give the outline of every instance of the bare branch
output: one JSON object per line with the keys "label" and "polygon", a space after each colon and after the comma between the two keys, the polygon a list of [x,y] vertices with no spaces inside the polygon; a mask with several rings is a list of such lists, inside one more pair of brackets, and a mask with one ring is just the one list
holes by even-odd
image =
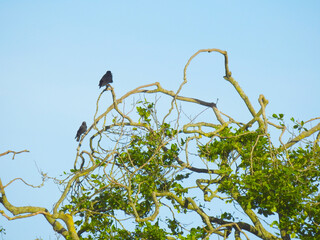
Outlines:
{"label": "bare branch", "polygon": [[13,153],[12,161],[17,153],[18,154],[25,152],[31,152],[28,150],[23,150],[18,152],[10,150],[7,151],[3,153],[0,153],[0,157],[1,157],[10,153]]}
{"label": "bare branch", "polygon": [[22,181],[24,184],[33,188],[41,188],[43,186],[46,179],[44,176],[41,184],[36,186],[34,185],[29,184],[24,180],[21,178],[16,178],[12,180],[7,184],[2,188],[5,188],[15,181],[18,180]]}

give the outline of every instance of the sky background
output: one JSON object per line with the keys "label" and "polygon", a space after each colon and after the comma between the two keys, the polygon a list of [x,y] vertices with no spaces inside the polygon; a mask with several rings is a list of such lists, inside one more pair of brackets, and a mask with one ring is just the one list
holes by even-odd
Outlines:
{"label": "sky background", "polygon": [[[99,80],[107,70],[112,70],[114,82],[113,86],[118,97],[138,86],[159,81],[163,88],[176,91],[182,81],[184,66],[191,55],[200,49],[209,48],[219,48],[228,52],[230,71],[258,110],[258,98],[261,93],[268,99],[267,114],[284,113],[288,120],[291,116],[302,121],[319,116],[320,90],[319,68],[320,64],[320,1],[277,0],[259,1],[190,1],[186,0],[168,1],[61,1],[14,1],[0,0],[0,112],[0,151],[29,149],[30,153],[19,154],[11,161],[11,155],[0,158],[0,176],[4,184],[17,177],[23,177],[29,184],[40,185],[41,179],[40,170],[55,178],[73,167],[77,144],[74,137],[83,120],[90,126],[93,120],[96,100],[100,92],[98,86]],[[189,65],[187,85],[182,90],[181,95],[195,97],[212,102],[218,100],[218,108],[239,121],[245,121],[250,118],[239,97],[231,85],[223,79],[224,73],[223,56],[213,53],[202,53]],[[49,180],[42,189],[34,189],[27,187],[20,182],[16,182],[6,189],[8,199],[16,206],[31,205],[51,208],[59,195],[59,191]],[[7,229],[3,239],[11,240],[22,239],[57,239],[51,227],[42,216],[9,222],[0,216],[0,225]],[[107,107],[111,102],[111,96],[104,98]]]}

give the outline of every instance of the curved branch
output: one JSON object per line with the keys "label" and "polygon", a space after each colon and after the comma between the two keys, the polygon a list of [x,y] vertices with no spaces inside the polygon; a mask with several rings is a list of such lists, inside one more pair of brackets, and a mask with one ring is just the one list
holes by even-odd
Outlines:
{"label": "curved branch", "polygon": [[[158,196],[162,196],[171,198],[171,199],[176,201],[180,206],[194,211],[199,214],[203,221],[207,226],[208,227],[207,231],[211,232],[209,233],[214,233],[220,235],[220,236],[224,236],[224,233],[221,232],[215,229],[212,225],[209,217],[195,202],[192,198],[186,198],[186,201],[182,200],[182,198],[177,196],[171,192],[163,192],[159,193],[155,193],[157,197]],[[184,204],[187,202],[189,204]]]}
{"label": "curved branch", "polygon": [[[52,226],[54,230],[62,235],[66,238],[69,234],[69,232],[64,228],[62,224],[57,221],[48,211],[46,208],[30,206],[18,207],[13,206],[8,200],[5,193],[4,188],[0,178],[0,194],[1,192],[0,202],[8,211],[12,213],[15,217],[10,217],[6,215],[2,210],[1,214],[9,220],[11,220],[25,218],[33,216],[40,214],[42,214]],[[20,216],[15,216],[18,215]]]}
{"label": "curved branch", "polygon": [[[193,167],[190,165],[182,161],[179,157],[175,157],[175,159],[181,167],[185,168],[191,171],[199,173],[218,174],[219,172],[218,170],[212,169],[205,169]],[[169,150],[166,146],[162,147],[162,148],[166,153]]]}
{"label": "curved branch", "polygon": [[18,154],[25,152],[31,152],[28,150],[23,150],[18,152],[10,150],[9,150],[5,152],[0,154],[0,158],[1,157],[10,153],[13,153],[12,161],[17,153]]}
{"label": "curved branch", "polygon": [[45,177],[43,177],[42,183],[40,185],[36,186],[32,185],[28,183],[24,180],[21,178],[16,178],[12,180],[3,187],[4,188],[8,187],[10,184],[17,180],[19,180],[23,182],[24,184],[33,188],[40,188],[44,185],[45,179]]}
{"label": "curved branch", "polygon": [[226,221],[222,219],[214,217],[211,216],[210,219],[211,222],[216,223],[220,225],[226,225],[230,224],[234,225],[233,228],[237,231],[239,231],[238,227],[243,230],[245,230],[263,239],[270,239],[275,240],[279,240],[281,239],[274,236],[273,236],[270,238],[265,238],[265,236],[255,227],[247,223],[243,222],[232,222]]}

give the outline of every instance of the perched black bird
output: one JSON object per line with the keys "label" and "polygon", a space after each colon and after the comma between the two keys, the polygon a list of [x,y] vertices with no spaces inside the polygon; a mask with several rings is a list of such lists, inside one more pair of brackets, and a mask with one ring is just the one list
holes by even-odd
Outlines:
{"label": "perched black bird", "polygon": [[80,136],[87,131],[87,126],[85,121],[83,122],[82,123],[82,124],[78,130],[75,138],[76,138],[79,143],[80,139]]}
{"label": "perched black bird", "polygon": [[104,87],[102,86],[106,86],[114,81],[112,79],[112,75],[111,71],[107,71],[106,73],[101,79],[99,83],[99,88]]}

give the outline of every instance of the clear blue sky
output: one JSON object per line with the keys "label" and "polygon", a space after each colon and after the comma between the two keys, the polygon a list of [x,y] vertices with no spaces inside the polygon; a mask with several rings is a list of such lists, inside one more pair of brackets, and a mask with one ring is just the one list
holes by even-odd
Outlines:
{"label": "clear blue sky", "polygon": [[[0,105],[1,113],[0,124],[1,130],[0,151],[29,149],[31,153],[19,154],[13,162],[9,156],[0,158],[0,176],[4,184],[16,177],[22,177],[30,183],[36,185],[42,183],[38,169],[52,176],[58,176],[65,170],[72,168],[77,146],[74,137],[82,121],[91,125],[95,108],[95,102],[99,93],[98,82],[106,70],[112,70],[114,78],[114,87],[118,96],[137,86],[158,81],[167,89],[176,90],[182,80],[183,67],[190,56],[198,50],[205,48],[218,48],[228,51],[230,70],[256,107],[259,94],[263,93],[270,102],[267,108],[268,113],[283,113],[287,116],[303,120],[319,116],[320,90],[319,68],[320,64],[320,1],[315,0],[303,1],[294,0],[242,1],[188,1],[184,0],[174,1],[50,1],[0,0]],[[218,107],[229,115],[245,119],[241,102],[231,86],[223,78],[223,58],[215,54],[202,54],[189,67],[188,75],[189,81],[181,94],[215,102],[219,98]],[[50,226],[42,216],[9,222],[0,216],[0,225],[6,228],[5,240],[44,238],[42,239],[56,239]],[[16,206],[29,205],[43,206],[51,209],[59,194],[57,188],[49,181],[43,189],[31,189],[17,182],[6,189],[9,200]]]}

